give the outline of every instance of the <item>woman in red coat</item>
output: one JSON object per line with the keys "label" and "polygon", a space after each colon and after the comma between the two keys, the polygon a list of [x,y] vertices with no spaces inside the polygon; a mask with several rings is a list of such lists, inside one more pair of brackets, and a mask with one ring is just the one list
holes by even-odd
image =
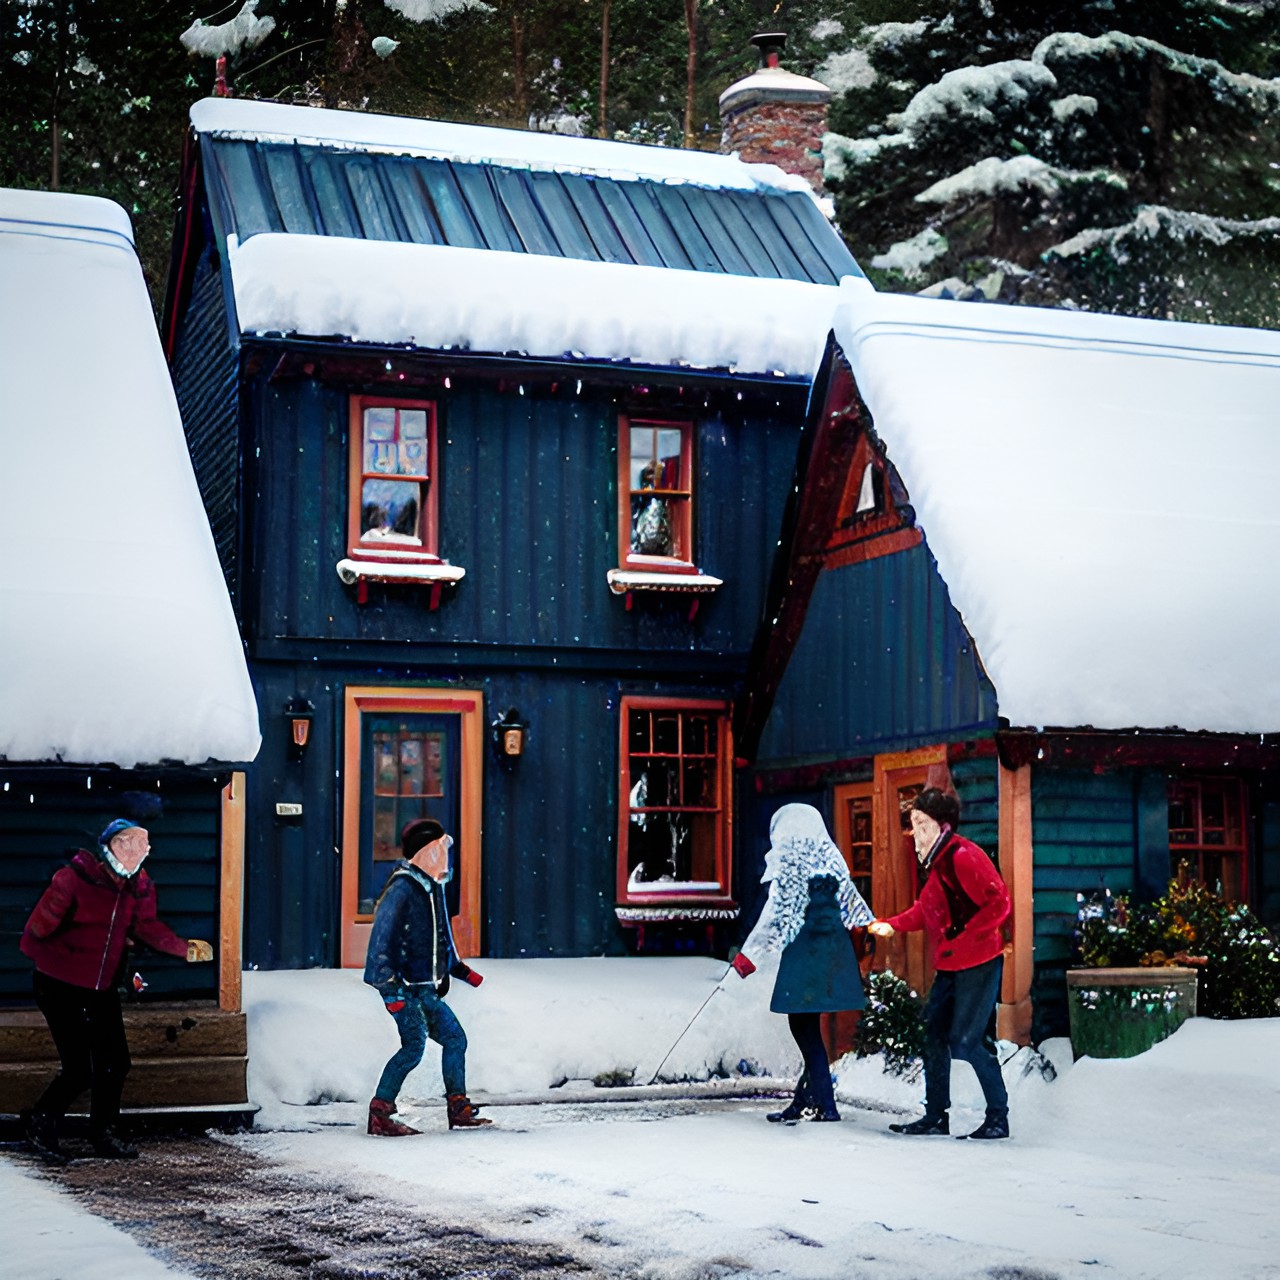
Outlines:
{"label": "woman in red coat", "polygon": [[914,1122],[890,1125],[892,1131],[910,1135],[949,1134],[950,1078],[953,1057],[970,1063],[982,1088],[986,1105],[985,1123],[967,1137],[985,1139],[1008,1138],[1008,1100],[998,1060],[983,1040],[1000,989],[1004,943],[1001,927],[1012,909],[1006,885],[989,858],[979,847],[955,833],[961,807],[956,796],[929,787],[916,798],[911,815],[917,858],[928,876],[916,902],[904,912],[869,925],[870,932],[881,937],[924,929],[932,945],[935,976],[925,1010],[926,1038],[924,1057],[926,1092],[925,1115]]}
{"label": "woman in red coat", "polygon": [[37,1005],[45,1017],[60,1058],[61,1070],[32,1108],[27,1134],[34,1148],[53,1160],[65,1160],[58,1143],[58,1126],[70,1103],[87,1088],[91,1089],[90,1136],[96,1154],[109,1158],[134,1158],[138,1152],[115,1133],[122,1091],[130,1061],[117,984],[129,938],[191,962],[213,959],[209,942],[182,939],[157,918],[155,888],[140,866],[150,852],[148,831],[123,818],[111,821],[102,833],[96,854],[82,849],[55,875],[28,919],[19,947],[36,965],[33,983]]}

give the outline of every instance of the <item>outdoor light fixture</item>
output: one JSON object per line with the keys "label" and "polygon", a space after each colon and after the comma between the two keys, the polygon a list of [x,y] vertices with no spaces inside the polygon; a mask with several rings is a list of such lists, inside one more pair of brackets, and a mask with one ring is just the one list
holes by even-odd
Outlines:
{"label": "outdoor light fixture", "polygon": [[492,726],[494,744],[498,754],[502,759],[510,761],[522,756],[528,727],[520,718],[518,711],[512,706]]}
{"label": "outdoor light fixture", "polygon": [[290,733],[291,759],[300,760],[309,741],[310,730],[315,708],[311,702],[300,695],[295,694],[285,704],[284,713],[290,724]]}

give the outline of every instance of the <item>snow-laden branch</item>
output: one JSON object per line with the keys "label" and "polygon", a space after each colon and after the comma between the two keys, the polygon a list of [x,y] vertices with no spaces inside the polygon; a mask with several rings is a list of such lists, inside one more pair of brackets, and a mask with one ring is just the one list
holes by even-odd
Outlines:
{"label": "snow-laden branch", "polygon": [[246,0],[240,11],[230,22],[216,25],[207,25],[198,18],[180,37],[181,44],[194,56],[208,57],[235,56],[245,49],[255,48],[262,43],[275,28],[275,19],[269,16],[260,18],[256,16],[257,0]]}

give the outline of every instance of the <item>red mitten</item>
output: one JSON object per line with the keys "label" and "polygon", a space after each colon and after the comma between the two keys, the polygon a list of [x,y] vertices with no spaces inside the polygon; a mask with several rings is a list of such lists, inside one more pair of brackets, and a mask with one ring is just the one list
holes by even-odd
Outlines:
{"label": "red mitten", "polygon": [[406,1001],[401,998],[383,1001],[389,1013],[394,1014],[402,1010],[405,1006]]}
{"label": "red mitten", "polygon": [[733,969],[740,977],[744,979],[756,971],[756,966],[743,952],[739,952],[734,958],[731,965]]}
{"label": "red mitten", "polygon": [[484,981],[483,976],[473,969],[466,967],[465,972],[460,974],[461,978],[470,985],[477,988]]}

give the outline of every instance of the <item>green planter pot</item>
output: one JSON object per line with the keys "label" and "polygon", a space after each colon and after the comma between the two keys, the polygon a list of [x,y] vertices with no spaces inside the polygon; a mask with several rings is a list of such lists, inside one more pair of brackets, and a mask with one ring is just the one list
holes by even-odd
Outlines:
{"label": "green planter pot", "polygon": [[1197,969],[1183,967],[1139,968],[1091,968],[1067,970],[1070,1035],[1074,1057],[1116,1058],[1137,1056],[1174,1032],[1188,1018],[1196,1015]]}

